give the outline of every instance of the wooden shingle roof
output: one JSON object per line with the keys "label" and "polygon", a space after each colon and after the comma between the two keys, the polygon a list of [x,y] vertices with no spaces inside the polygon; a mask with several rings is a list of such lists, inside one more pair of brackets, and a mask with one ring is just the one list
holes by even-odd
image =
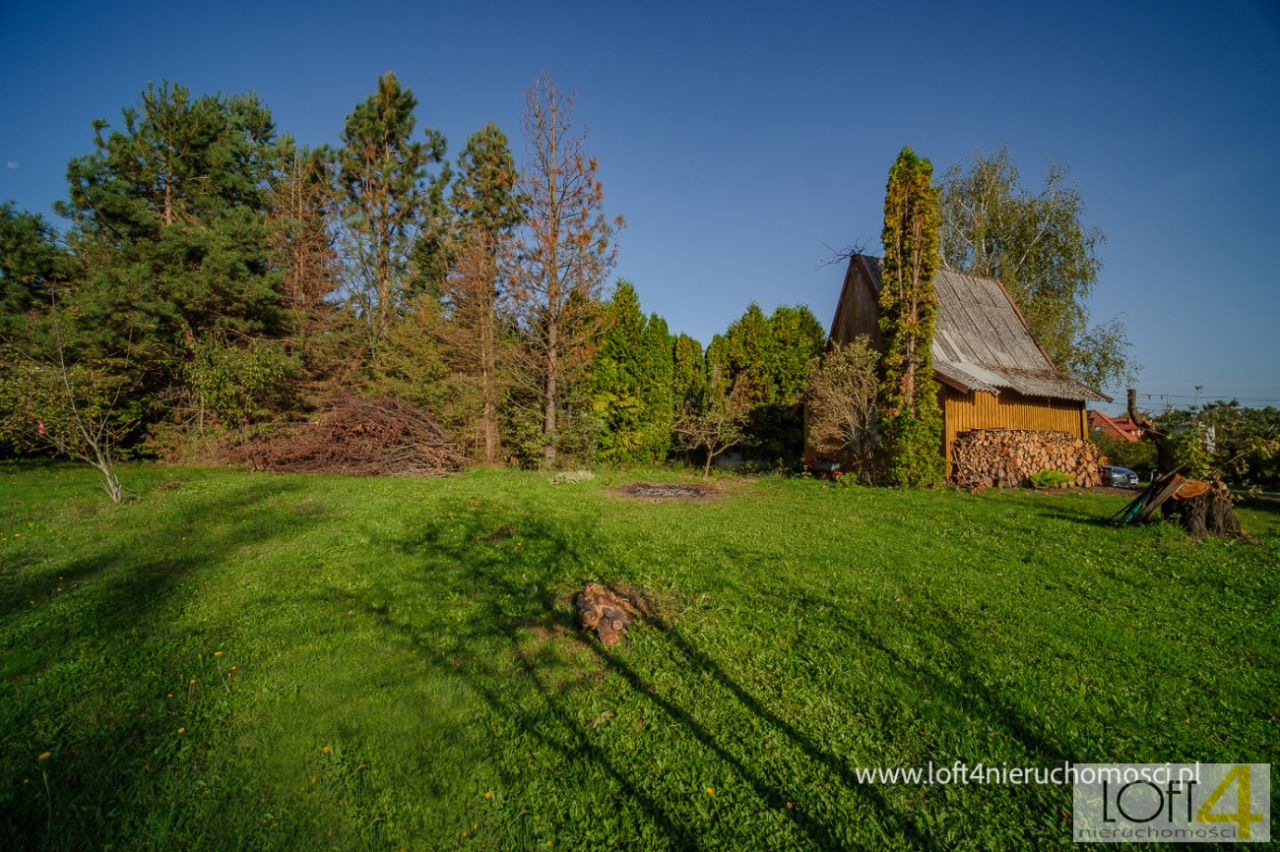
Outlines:
{"label": "wooden shingle roof", "polygon": [[[1076,380],[1056,367],[1034,339],[1024,318],[998,280],[939,269],[933,283],[939,300],[932,352],[934,370],[939,381],[963,391],[979,390],[997,393],[1004,388],[1027,396],[1063,399],[1076,401],[1109,400],[1104,394]],[[878,294],[881,287],[881,259],[856,254],[849,263],[859,265]]]}

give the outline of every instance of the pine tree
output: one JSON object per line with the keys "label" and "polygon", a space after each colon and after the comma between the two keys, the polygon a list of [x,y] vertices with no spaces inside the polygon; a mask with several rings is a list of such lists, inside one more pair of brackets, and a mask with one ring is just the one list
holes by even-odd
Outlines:
{"label": "pine tree", "polygon": [[393,72],[380,77],[376,91],[347,117],[341,137],[343,146],[338,152],[339,184],[343,192],[342,211],[347,237],[349,288],[356,305],[369,324],[371,349],[387,337],[390,324],[409,296],[408,277],[410,251],[417,240],[423,221],[437,227],[443,192],[451,174],[447,166],[433,179],[428,172],[430,165],[442,162],[446,145],[441,132],[427,128],[424,142],[414,141],[416,98],[410,90],[402,89]]}
{"label": "pine tree", "polygon": [[885,200],[883,281],[879,299],[881,313],[880,326],[885,344],[880,370],[881,437],[886,454],[885,467],[890,484],[905,486],[931,486],[939,483],[946,467],[942,452],[942,420],[938,400],[938,386],[933,376],[931,352],[938,300],[932,283],[938,264],[939,221],[938,190],[931,185],[932,165],[905,146],[890,171]]}
{"label": "pine tree", "polygon": [[196,341],[280,335],[285,328],[285,314],[280,305],[279,276],[272,268],[268,238],[269,182],[275,163],[274,128],[268,110],[252,96],[192,98],[187,88],[167,83],[144,90],[140,106],[124,110],[121,129],[109,131],[106,121],[94,122],[96,151],[69,164],[70,199],[56,208],[74,223],[67,238],[77,260],[74,289],[68,295],[68,308],[81,319],[68,333],[68,346],[79,346],[92,337],[98,354],[124,355],[137,375],[138,394],[155,416],[161,397],[173,398]]}

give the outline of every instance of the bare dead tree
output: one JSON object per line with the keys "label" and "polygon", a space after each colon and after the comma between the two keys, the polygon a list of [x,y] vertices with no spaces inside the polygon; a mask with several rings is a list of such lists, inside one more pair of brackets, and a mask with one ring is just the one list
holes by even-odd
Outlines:
{"label": "bare dead tree", "polygon": [[504,272],[524,340],[520,352],[525,372],[537,382],[537,398],[541,400],[543,464],[550,469],[556,466],[561,407],[571,384],[578,378],[599,344],[603,325],[598,303],[607,273],[614,265],[616,254],[613,239],[622,219],[607,220],[603,213],[603,189],[596,159],[585,154],[585,133],[575,133],[572,121],[573,99],[544,74],[526,93],[524,124],[526,154],[517,189],[526,209],[526,219],[505,253]]}

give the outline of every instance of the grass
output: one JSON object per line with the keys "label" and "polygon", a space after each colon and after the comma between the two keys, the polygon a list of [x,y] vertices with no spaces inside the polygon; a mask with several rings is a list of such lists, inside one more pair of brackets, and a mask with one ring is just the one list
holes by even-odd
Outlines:
{"label": "grass", "polygon": [[[613,495],[617,483],[679,475],[645,471],[556,486],[538,474],[480,471],[445,479],[347,479],[137,466],[123,472],[136,500],[113,508],[86,470],[53,465],[0,471],[0,846],[7,848],[595,848],[1026,847],[1069,842],[1069,787],[914,787],[859,784],[854,768],[935,762],[1044,767],[1062,762],[1269,761],[1280,743],[1275,696],[1280,693],[1280,516],[1270,504],[1240,514],[1259,544],[1192,542],[1170,526],[1117,530],[1103,523],[1125,500],[1111,495],[993,490],[980,495],[840,488],[798,479],[725,480],[725,497],[701,502],[640,502]],[[574,631],[570,595],[587,580],[626,583],[655,595],[665,624],[642,626],[612,651]]]}

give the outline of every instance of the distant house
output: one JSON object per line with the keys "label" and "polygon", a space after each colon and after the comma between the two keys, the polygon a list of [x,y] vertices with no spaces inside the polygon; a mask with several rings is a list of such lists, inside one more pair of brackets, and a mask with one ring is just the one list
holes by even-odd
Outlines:
{"label": "distant house", "polygon": [[[953,442],[964,432],[982,429],[1023,429],[1063,431],[1080,438],[1087,437],[1086,402],[1110,398],[1059,370],[1031,336],[1027,323],[999,281],[940,269],[933,282],[939,300],[932,354],[935,377],[941,386],[939,397],[944,420],[943,451],[950,472]],[[878,297],[881,286],[881,259],[858,254],[850,258],[830,332],[830,341],[844,344],[863,334],[870,338],[871,346],[882,349]]]}
{"label": "distant house", "polygon": [[1100,411],[1089,410],[1089,427],[1091,432],[1103,434],[1122,441],[1136,443],[1141,439],[1143,430],[1127,416],[1111,417]]}

